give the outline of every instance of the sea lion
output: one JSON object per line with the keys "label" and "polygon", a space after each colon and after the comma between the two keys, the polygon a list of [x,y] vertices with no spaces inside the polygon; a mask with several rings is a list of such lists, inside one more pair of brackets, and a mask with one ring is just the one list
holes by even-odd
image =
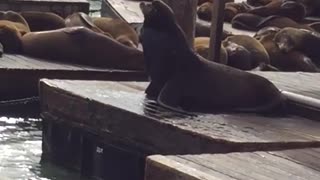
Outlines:
{"label": "sea lion", "polygon": [[252,69],[256,67],[261,63],[270,64],[270,61],[269,56],[263,45],[258,41],[254,38],[247,35],[235,35],[233,36],[227,37],[225,41],[230,41],[235,43],[244,47],[251,53],[252,67],[251,67]]}
{"label": "sea lion", "polygon": [[15,26],[21,34],[21,35],[25,35],[23,34],[30,32],[30,30],[29,26],[27,22],[20,14],[13,11],[0,11],[0,20],[3,20],[2,25],[5,21],[9,21],[13,23],[10,23],[10,24]]}
{"label": "sea lion", "polygon": [[305,18],[306,14],[305,7],[300,3],[295,2],[291,1],[277,0],[273,0],[271,1],[265,5],[253,8],[247,11],[247,13],[255,14],[261,16],[266,17],[274,15],[277,15],[290,18],[291,19],[298,22],[302,21]]}
{"label": "sea lion", "polygon": [[271,65],[276,66],[279,70],[283,71],[292,72],[298,71],[309,72],[318,72],[319,70],[316,65],[312,62],[312,60],[301,52],[298,51],[282,52],[277,45],[274,40],[275,35],[281,30],[280,28],[272,27],[266,27],[257,32],[254,37],[261,42],[267,51],[270,57]]}
{"label": "sea lion", "polygon": [[134,70],[143,70],[144,66],[143,53],[138,49],[125,46],[109,37],[93,31],[83,26],[79,26],[75,27],[63,28],[62,29],[38,32],[30,32],[22,37],[23,49],[24,54],[36,57],[58,61],[76,63],[107,68],[127,69]]}
{"label": "sea lion", "polygon": [[64,19],[58,15],[54,13],[49,12],[31,11],[24,11],[20,13],[22,17],[26,20],[29,26],[31,31],[40,31],[53,30],[62,28],[66,27]]}
{"label": "sea lion", "polygon": [[92,18],[86,14],[82,12],[76,12],[66,17],[65,22],[66,27],[72,27],[81,26],[86,27],[89,29],[90,29],[95,32],[103,34],[109,37],[112,37],[112,35],[103,31],[94,24]]}
{"label": "sea lion", "polygon": [[105,17],[93,17],[93,23],[99,28],[103,31],[112,35],[113,39],[114,38],[121,43],[130,47],[138,47],[139,41],[139,37],[135,30],[126,22],[120,19],[109,18]]}
{"label": "sea lion", "polygon": [[319,49],[320,45],[320,33],[312,31],[302,29],[290,28],[285,28],[281,30],[275,35],[274,40],[277,45],[280,49],[282,51],[287,53],[293,50],[299,51],[305,54],[312,59],[315,64],[320,65],[320,53]]}
{"label": "sea lion", "polygon": [[244,47],[240,45],[230,41],[224,40],[222,43],[223,47],[226,49],[228,57],[228,60],[227,65],[229,66],[243,70],[250,70],[252,69],[252,65],[251,52]]}
{"label": "sea lion", "polygon": [[240,13],[233,18],[231,23],[233,28],[241,29],[246,30],[253,31],[257,31],[265,27],[271,26],[280,28],[291,27],[305,29],[309,30],[313,30],[312,28],[307,25],[303,24],[300,24],[293,20],[289,18],[280,16],[272,16],[264,17],[256,15],[249,13]]}
{"label": "sea lion", "polygon": [[[208,59],[209,55],[210,38],[208,37],[196,37],[194,41],[194,50],[201,56],[206,59]],[[220,53],[220,57],[217,61],[216,59],[215,62],[223,64],[227,64],[228,61],[227,57],[228,58],[227,52],[223,46],[221,46]]]}
{"label": "sea lion", "polygon": [[7,53],[20,53],[22,49],[21,37],[22,37],[21,29],[19,29],[17,28],[17,24],[19,25],[19,23],[17,23],[9,21],[5,20],[0,20],[0,42],[3,46],[3,51]]}
{"label": "sea lion", "polygon": [[142,46],[143,44],[147,72],[151,79],[151,82],[146,90],[147,97],[156,98],[158,103],[163,106],[175,110],[184,110],[198,112],[205,112],[210,113],[218,111],[233,111],[256,112],[262,113],[271,112],[282,112],[285,98],[277,88],[268,80],[260,76],[256,75],[224,65],[209,61],[196,54],[187,42],[184,32],[178,24],[170,7],[161,1],[156,0],[149,4],[141,3],[140,7],[144,15],[144,22],[142,34]]}

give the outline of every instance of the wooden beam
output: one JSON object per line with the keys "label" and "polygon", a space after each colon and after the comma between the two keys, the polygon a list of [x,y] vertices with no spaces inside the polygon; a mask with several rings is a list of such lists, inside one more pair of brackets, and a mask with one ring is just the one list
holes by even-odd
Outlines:
{"label": "wooden beam", "polygon": [[186,37],[192,48],[193,46],[193,45],[195,34],[196,15],[197,7],[198,0],[162,0],[171,7],[175,14],[177,20],[179,24],[184,31],[186,35]]}
{"label": "wooden beam", "polygon": [[213,50],[214,51],[209,51],[209,55],[208,59],[212,61],[214,61],[220,57],[221,39],[223,31],[224,16],[225,0],[213,0],[212,6],[213,4],[213,6],[211,26],[210,44],[209,49]]}

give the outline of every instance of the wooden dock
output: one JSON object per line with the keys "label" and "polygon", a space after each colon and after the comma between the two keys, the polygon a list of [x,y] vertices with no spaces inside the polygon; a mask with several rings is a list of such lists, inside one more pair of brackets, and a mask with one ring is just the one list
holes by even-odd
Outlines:
{"label": "wooden dock", "polygon": [[[107,152],[121,151],[124,156],[133,157],[125,163],[121,157],[117,157],[124,164],[131,164],[131,167],[141,167],[134,172],[128,167],[121,169],[135,175],[133,179],[141,179],[144,166],[140,163],[146,156],[157,154],[168,155],[205,154],[222,154],[234,152],[278,151],[301,148],[311,148],[320,147],[320,122],[294,115],[289,115],[285,117],[265,117],[254,114],[184,114],[171,111],[161,107],[155,102],[146,98],[144,92],[148,82],[122,82],[100,81],[51,80],[43,79],[40,84],[41,110],[45,125],[43,139],[47,146],[43,146],[46,156],[65,157],[61,154],[70,154],[71,147],[78,147],[82,153],[78,156],[77,161],[71,159],[68,166],[84,172],[83,162],[88,162],[85,159],[87,150],[83,150],[85,146],[79,139],[95,136],[88,142],[95,142],[98,138],[100,145],[95,145],[90,152],[98,156],[100,151]],[[320,87],[308,87],[307,84],[318,78],[319,74],[312,74],[313,78],[305,78],[299,74],[293,73],[299,76],[301,81],[307,82],[296,93],[301,94],[308,88],[314,91]],[[281,89],[285,89],[293,78],[298,79],[295,75],[290,76],[280,75],[286,81],[278,81],[277,86]],[[104,171],[104,178],[120,179],[120,174],[110,171]],[[72,134],[75,138],[72,143],[65,140]],[[105,160],[100,162],[110,162],[110,158],[103,156]],[[58,156],[55,151],[57,147],[61,148]],[[51,142],[57,142],[64,141],[58,146]],[[69,162],[64,157],[63,162]],[[278,80],[276,77],[273,81]]]}
{"label": "wooden dock", "polygon": [[291,150],[268,152],[269,151],[261,152],[232,153],[226,154],[212,154],[190,155],[184,155],[166,156],[156,155],[148,157],[146,164],[145,180],[197,180],[243,180],[254,179],[265,180],[269,179],[288,180],[296,179],[305,180],[316,180],[320,179],[320,165],[319,161],[320,155],[320,149],[308,149]]}
{"label": "wooden dock", "polygon": [[147,78],[144,72],[109,69],[94,68],[86,66],[83,66],[72,64],[53,62],[41,59],[31,58],[26,56],[20,55],[15,55],[5,54],[0,60],[0,81],[3,84],[0,89],[1,96],[0,100],[4,100],[11,99],[21,98],[38,95],[38,85],[39,79],[43,78],[58,79],[72,79],[95,80],[116,80],[133,81],[131,80],[139,81],[146,80]]}
{"label": "wooden dock", "polygon": [[18,12],[25,11],[38,11],[49,12],[53,12],[63,17],[65,17],[75,12],[82,12],[89,13],[89,4],[88,0],[1,0],[0,3],[0,10],[2,11],[6,11],[10,10]]}

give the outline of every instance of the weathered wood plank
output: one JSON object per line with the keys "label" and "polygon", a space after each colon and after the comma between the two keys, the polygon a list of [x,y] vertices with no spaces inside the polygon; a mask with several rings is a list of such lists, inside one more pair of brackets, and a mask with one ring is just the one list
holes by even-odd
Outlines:
{"label": "weathered wood plank", "polygon": [[24,11],[36,11],[53,12],[63,17],[65,17],[75,12],[81,11],[82,12],[89,13],[89,2],[86,0],[2,0],[0,3],[0,9],[1,11],[5,11],[10,10],[19,12]]}
{"label": "weathered wood plank", "polygon": [[137,81],[146,80],[147,78],[144,72],[109,69],[95,68],[91,67],[72,64],[61,63],[39,59],[31,58],[26,56],[20,55],[13,55],[5,54],[0,60],[0,81],[2,84],[0,91],[1,96],[0,100],[16,98],[20,98],[30,96],[34,96],[38,95],[38,83],[39,79],[44,78],[76,79],[97,80],[125,80],[123,81],[135,80]]}
{"label": "weathered wood plank", "polygon": [[[115,82],[107,81],[100,82],[94,81],[42,80],[40,84],[40,94],[43,114],[46,119],[46,113],[63,120],[67,123],[70,122],[77,123],[85,129],[92,129],[102,136],[106,133],[116,137],[122,138],[128,141],[133,141],[156,152],[167,153],[194,153],[243,151],[279,149],[283,149],[296,147],[319,146],[320,134],[318,130],[320,126],[318,122],[298,117],[291,116],[278,118],[270,118],[252,114],[199,114],[195,117],[184,114],[169,111],[159,106],[153,101],[145,98],[144,89],[148,83]],[[188,145],[192,142],[192,146]]]}
{"label": "weathered wood plank", "polygon": [[[158,155],[150,156],[147,159],[146,163],[145,180],[159,180],[162,178],[168,180],[178,180],[182,179],[187,180],[200,180],[204,179],[209,180],[221,179],[232,180],[238,180],[257,179],[261,180],[278,179],[285,180],[296,179],[315,180],[320,178],[320,173],[319,169],[320,163],[318,160],[320,156],[319,149],[298,149],[292,150],[270,152],[235,153],[223,154],[212,154],[190,155],[162,156]],[[291,155],[291,158],[287,158],[287,154]],[[310,166],[309,162],[314,164]],[[308,155],[312,152],[312,156]]]}

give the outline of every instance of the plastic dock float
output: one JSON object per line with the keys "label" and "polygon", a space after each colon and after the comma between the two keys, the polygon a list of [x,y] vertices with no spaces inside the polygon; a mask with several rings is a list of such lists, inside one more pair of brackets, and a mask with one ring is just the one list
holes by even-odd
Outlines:
{"label": "plastic dock float", "polygon": [[0,3],[0,10],[2,11],[6,11],[10,10],[18,12],[25,11],[38,11],[49,12],[53,12],[63,17],[65,17],[75,12],[79,12],[79,11],[87,13],[89,13],[89,4],[88,0],[1,0]]}
{"label": "plastic dock float", "polygon": [[147,78],[144,72],[136,71],[132,71],[109,69],[94,68],[90,67],[71,64],[61,63],[32,58],[26,56],[20,55],[14,55],[4,54],[0,59],[0,81],[2,85],[0,89],[1,96],[0,100],[4,100],[11,99],[21,98],[38,95],[38,85],[39,79],[44,78],[69,79],[100,80],[109,80],[132,81],[132,80],[139,81],[146,80]]}
{"label": "plastic dock float", "polygon": [[[267,151],[283,150],[297,148],[303,148],[320,147],[320,122],[297,116],[276,117],[265,117],[254,114],[199,114],[192,116],[171,111],[158,106],[156,102],[145,98],[144,90],[149,83],[137,82],[87,81],[63,80],[49,80],[45,79],[40,81],[40,92],[41,114],[44,120],[43,143],[44,141],[43,152],[49,157],[65,157],[67,153],[72,160],[63,159],[63,163],[70,162],[68,166],[82,171],[86,171],[82,164],[92,164],[95,158],[87,159],[88,145],[84,145],[83,140],[91,136],[87,142],[94,144],[89,154],[96,154],[89,157],[103,156],[99,152],[106,152],[103,160],[98,161],[106,163],[98,167],[111,166],[112,159],[116,158],[124,164],[132,164],[131,168],[128,167],[128,171],[134,167],[140,167],[139,172],[143,171],[144,166],[140,163],[147,155],[160,154],[166,155],[185,154],[221,153],[240,152]],[[103,173],[105,178],[119,179],[115,172],[104,169]],[[109,151],[114,152],[121,151],[122,155],[109,157],[107,155]],[[123,157],[130,157],[127,163]],[[71,157],[70,154],[80,154]],[[83,153],[74,153],[79,151]]]}
{"label": "plastic dock float", "polygon": [[320,164],[319,160],[320,156],[320,149],[301,149],[297,150],[290,150],[270,152],[252,152],[240,153],[218,154],[185,155],[166,156],[156,155],[148,157],[146,164],[145,180],[209,180],[246,180],[250,179],[257,180],[275,179],[288,180],[296,179],[307,180],[316,180],[320,179]]}

